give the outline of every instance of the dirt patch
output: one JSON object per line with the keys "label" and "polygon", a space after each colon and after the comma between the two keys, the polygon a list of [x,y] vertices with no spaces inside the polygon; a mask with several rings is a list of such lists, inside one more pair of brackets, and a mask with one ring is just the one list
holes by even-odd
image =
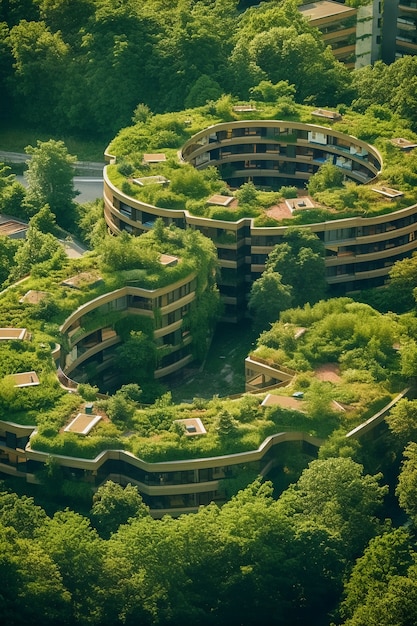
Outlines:
{"label": "dirt patch", "polygon": [[278,405],[284,408],[293,409],[304,412],[306,407],[305,402],[299,399],[293,397],[283,396],[279,396],[268,394],[268,395],[262,404],[264,406],[274,406]]}
{"label": "dirt patch", "polygon": [[340,366],[336,363],[328,363],[322,365],[315,369],[315,375],[319,380],[323,381],[327,381],[337,383],[341,381],[340,370]]}
{"label": "dirt patch", "polygon": [[277,220],[288,218],[292,218],[293,216],[291,211],[287,205],[283,202],[273,206],[265,211],[266,215],[273,218]]}

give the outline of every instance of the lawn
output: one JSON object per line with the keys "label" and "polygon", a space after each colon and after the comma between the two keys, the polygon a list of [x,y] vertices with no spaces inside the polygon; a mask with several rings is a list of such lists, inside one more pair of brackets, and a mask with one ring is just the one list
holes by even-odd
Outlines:
{"label": "lawn", "polygon": [[51,133],[30,128],[10,124],[3,121],[0,124],[0,149],[4,151],[18,152],[24,153],[25,147],[29,145],[36,146],[37,140],[46,141],[50,139],[61,140],[65,143],[69,153],[76,156],[79,161],[90,161],[103,162],[104,158],[103,154],[108,142],[104,138],[101,140],[91,138],[87,139],[78,137],[58,135],[51,129]]}

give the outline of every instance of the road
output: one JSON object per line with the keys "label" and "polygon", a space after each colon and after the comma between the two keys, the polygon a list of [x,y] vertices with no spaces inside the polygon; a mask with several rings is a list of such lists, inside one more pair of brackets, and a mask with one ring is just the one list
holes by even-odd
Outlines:
{"label": "road", "polygon": [[[31,156],[24,153],[13,152],[9,151],[0,151],[0,162],[15,163],[24,163],[29,160]],[[76,171],[86,171],[98,174],[102,174],[101,173],[105,164],[104,162],[77,161],[75,164]]]}
{"label": "road", "polygon": [[[74,176],[74,187],[80,194],[74,199],[77,203],[82,204],[102,197],[103,193],[103,180],[102,173],[105,162],[76,162],[75,165],[77,172],[85,172],[87,176]],[[0,151],[0,162],[15,163],[25,163],[31,156],[23,153],[7,151]],[[17,174],[16,179],[25,186],[27,185],[25,177]]]}
{"label": "road", "polygon": [[[79,205],[87,202],[93,201],[98,198],[102,198],[103,194],[103,177],[81,177],[77,176],[73,178],[74,184],[74,188],[80,193],[76,196],[75,200]],[[28,184],[25,177],[21,175],[17,175],[15,179],[25,186]]]}

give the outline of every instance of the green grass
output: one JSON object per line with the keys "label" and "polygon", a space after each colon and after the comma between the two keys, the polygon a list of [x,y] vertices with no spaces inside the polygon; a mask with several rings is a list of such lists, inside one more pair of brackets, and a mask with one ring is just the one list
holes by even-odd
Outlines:
{"label": "green grass", "polygon": [[62,140],[65,144],[69,153],[76,156],[79,161],[91,161],[104,162],[103,154],[108,142],[104,137],[102,140],[94,139],[89,139],[59,134],[53,132],[49,133],[28,127],[2,122],[0,124],[0,149],[6,151],[19,152],[24,153],[25,147],[29,145],[36,146],[37,141],[47,141],[51,139],[58,140]]}

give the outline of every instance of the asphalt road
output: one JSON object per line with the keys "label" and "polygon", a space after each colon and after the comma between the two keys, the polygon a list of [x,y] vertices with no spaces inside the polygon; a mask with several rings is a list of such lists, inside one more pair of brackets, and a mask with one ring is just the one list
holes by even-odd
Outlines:
{"label": "asphalt road", "polygon": [[[74,188],[79,192],[74,201],[80,204],[93,201],[98,198],[103,198],[103,177],[83,177],[77,176],[73,178],[74,184]],[[15,179],[25,186],[26,186],[26,179],[21,175],[17,175]]]}
{"label": "asphalt road", "polygon": [[[9,151],[0,151],[0,162],[15,163],[24,163],[29,160],[31,156],[24,153],[13,152]],[[100,175],[102,171],[105,164],[104,162],[93,162],[85,161],[81,162],[77,161],[75,164],[77,171],[85,171],[94,172]]]}

